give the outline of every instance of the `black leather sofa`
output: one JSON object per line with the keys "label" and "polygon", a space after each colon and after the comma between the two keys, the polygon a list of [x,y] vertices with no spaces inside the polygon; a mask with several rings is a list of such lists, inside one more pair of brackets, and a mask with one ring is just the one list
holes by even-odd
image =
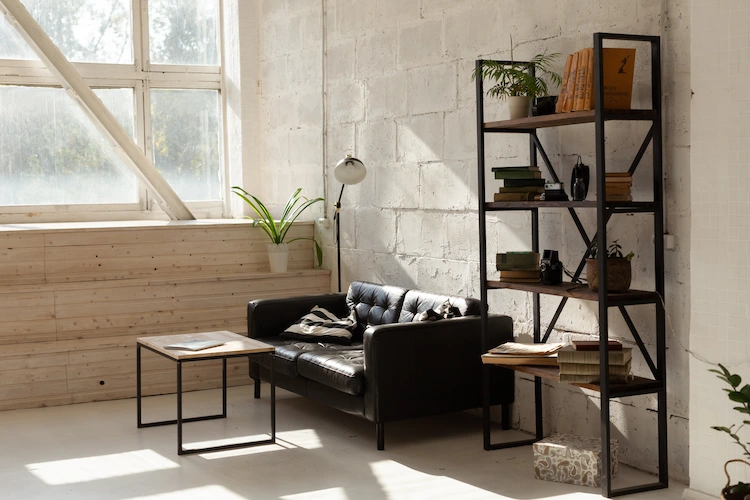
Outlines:
{"label": "black leather sofa", "polygon": [[[347,294],[339,293],[278,299],[252,300],[248,305],[248,336],[276,346],[275,382],[277,386],[352,414],[362,416],[376,424],[378,450],[384,449],[384,423],[475,408],[482,406],[480,319],[480,302],[476,299],[435,295],[413,290],[364,282],[353,282]],[[277,336],[298,319],[309,312],[315,306],[323,307],[340,317],[347,317],[352,307],[356,309],[358,324],[350,345],[326,344],[281,339]],[[511,370],[491,370],[491,405],[502,404],[502,428],[509,428],[510,406],[514,398],[514,379]],[[489,319],[489,345],[494,346],[513,339],[511,317],[490,314]],[[443,304],[447,300],[461,313],[459,317],[431,322],[413,322],[414,316]],[[260,379],[268,380],[270,372],[269,360],[264,358],[250,362],[250,375],[255,381],[255,397],[260,398]]]}

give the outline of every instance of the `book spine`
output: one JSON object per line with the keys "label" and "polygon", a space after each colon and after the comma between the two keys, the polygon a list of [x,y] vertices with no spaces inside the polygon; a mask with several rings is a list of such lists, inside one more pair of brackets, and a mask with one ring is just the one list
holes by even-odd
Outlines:
{"label": "book spine", "polygon": [[528,192],[536,194],[537,193],[544,193],[545,191],[544,186],[520,186],[518,187],[502,187],[498,188],[498,193],[515,193]]}
{"label": "book spine", "polygon": [[535,193],[530,192],[514,193],[511,192],[507,193],[494,193],[493,197],[495,202],[512,201],[528,201],[533,200]]}
{"label": "book spine", "polygon": [[492,167],[492,172],[505,171],[529,171],[540,172],[540,166],[516,166],[514,167]]}
{"label": "book spine", "polygon": [[541,178],[541,173],[533,171],[525,170],[527,171],[495,171],[494,174],[495,179],[537,179]]}
{"label": "book spine", "polygon": [[579,111],[584,109],[585,96],[587,75],[589,70],[588,65],[588,49],[579,50],[579,63],[575,83],[574,100],[573,111]]}
{"label": "book spine", "polygon": [[504,187],[514,187],[533,186],[544,187],[545,179],[539,178],[532,178],[530,179],[503,179],[504,183]]}
{"label": "book spine", "polygon": [[[593,375],[598,376],[600,368],[598,364],[570,363],[560,363],[558,359],[560,374],[579,375]],[[610,376],[627,376],[630,372],[630,361],[624,365],[610,365],[609,370]]]}
{"label": "book spine", "polygon": [[[598,365],[600,360],[599,353],[594,351],[567,351],[563,350],[558,353],[558,363],[573,363],[594,364]],[[615,365],[624,365],[632,359],[632,351],[629,349],[624,349],[621,351],[613,351],[609,352],[609,362],[610,366]]]}
{"label": "book spine", "polygon": [[[563,374],[559,374],[559,382],[567,383],[582,384],[594,384],[599,382],[599,375],[585,375]],[[610,376],[609,378],[611,383],[623,383],[627,381],[627,377],[623,376]]]}
{"label": "book spine", "polygon": [[497,265],[520,266],[527,266],[528,269],[530,266],[538,267],[539,261],[539,254],[531,252],[529,253],[514,254],[512,253],[498,253],[496,256],[496,261]]}
{"label": "book spine", "polygon": [[569,80],[570,70],[572,62],[573,54],[569,54],[566,59],[563,74],[563,80],[560,89],[556,106],[555,112],[560,114],[563,110],[565,97]]}
{"label": "book spine", "polygon": [[569,77],[569,83],[566,88],[565,101],[563,112],[568,112],[572,111],[573,107],[575,94],[574,93],[579,61],[579,52],[573,53],[573,57]]}
{"label": "book spine", "polygon": [[586,81],[585,97],[583,110],[590,110],[594,109],[594,96],[593,98],[594,90],[594,52],[593,48],[587,48],[588,56],[588,69]]}

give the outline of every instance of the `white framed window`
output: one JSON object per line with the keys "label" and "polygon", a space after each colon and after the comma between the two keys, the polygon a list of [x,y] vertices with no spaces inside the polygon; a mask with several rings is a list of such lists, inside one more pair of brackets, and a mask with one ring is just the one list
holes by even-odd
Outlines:
{"label": "white framed window", "polygon": [[[22,0],[23,4],[142,149],[178,195],[198,217],[221,217],[225,212],[225,143],[222,81],[221,0]],[[80,214],[80,219],[99,218],[97,212],[133,218],[135,212],[154,216],[152,197],[49,71],[8,22],[0,16],[0,216],[33,213],[43,220],[46,214]]]}

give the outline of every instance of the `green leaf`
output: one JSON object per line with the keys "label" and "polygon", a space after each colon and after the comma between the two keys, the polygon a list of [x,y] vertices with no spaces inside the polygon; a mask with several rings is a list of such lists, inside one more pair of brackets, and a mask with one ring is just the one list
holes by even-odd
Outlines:
{"label": "green leaf", "polygon": [[734,387],[738,387],[741,384],[742,380],[740,376],[735,374],[728,376],[728,379],[729,383]]}
{"label": "green leaf", "polygon": [[733,391],[729,392],[728,396],[731,401],[742,403],[750,403],[750,398],[749,398],[744,394],[738,391]]}

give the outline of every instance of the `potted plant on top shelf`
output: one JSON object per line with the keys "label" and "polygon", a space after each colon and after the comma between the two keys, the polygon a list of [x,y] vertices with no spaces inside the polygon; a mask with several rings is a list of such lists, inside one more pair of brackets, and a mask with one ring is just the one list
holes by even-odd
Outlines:
{"label": "potted plant on top shelf", "polygon": [[[623,292],[630,288],[632,272],[631,271],[631,260],[634,255],[632,251],[623,256],[621,244],[619,245],[618,240],[614,240],[605,253],[607,261],[607,290],[610,292]],[[598,251],[597,240],[594,240],[591,247],[591,259],[586,259],[587,269],[587,279],[589,288],[594,291],[598,291],[598,259],[599,253]]]}
{"label": "potted plant on top shelf", "polygon": [[[741,377],[736,374],[731,374],[723,365],[719,364],[720,370],[712,369],[708,371],[718,374],[717,377],[727,383],[730,388],[724,390],[732,402],[739,403],[740,406],[736,406],[733,408],[742,414],[743,419],[749,419],[748,414],[750,414],[750,385],[746,384],[740,388],[742,381]],[[727,478],[726,486],[721,490],[721,500],[742,500],[750,498],[750,485],[742,482],[731,486],[731,479],[728,472],[727,467],[730,463],[740,462],[750,466],[750,463],[741,459],[734,459],[727,461],[724,465],[724,471]],[[742,448],[744,456],[750,459],[750,451],[747,444],[742,442],[738,435],[739,432],[745,424],[750,424],[750,420],[743,420],[743,425],[736,428],[736,424],[729,427],[719,426],[712,426],[711,428],[718,431],[726,433]]]}
{"label": "potted plant on top shelf", "polygon": [[[549,85],[558,86],[563,82],[561,76],[550,69],[551,64],[557,59],[559,53],[548,54],[544,53],[535,55],[527,62],[515,62],[513,56],[513,46],[511,37],[511,56],[510,63],[504,63],[496,61],[483,61],[482,66],[474,71],[473,78],[481,77],[495,84],[486,91],[488,95],[507,100],[510,119],[522,118],[529,115],[531,102],[536,98],[549,95]],[[534,76],[529,70],[532,64],[535,70]],[[554,112],[554,103],[552,103],[552,112]]]}
{"label": "potted plant on top shelf", "polygon": [[316,239],[309,237],[299,237],[284,241],[292,225],[302,212],[317,202],[323,201],[323,198],[309,199],[300,195],[301,188],[297,189],[290,197],[286,204],[279,221],[275,221],[266,207],[259,199],[238,186],[233,186],[232,191],[249,205],[260,218],[245,217],[253,220],[253,226],[262,228],[271,239],[271,243],[268,244],[268,253],[271,272],[286,272],[288,265],[288,243],[299,240],[312,240],[315,250],[317,266],[322,265],[322,250]]}

